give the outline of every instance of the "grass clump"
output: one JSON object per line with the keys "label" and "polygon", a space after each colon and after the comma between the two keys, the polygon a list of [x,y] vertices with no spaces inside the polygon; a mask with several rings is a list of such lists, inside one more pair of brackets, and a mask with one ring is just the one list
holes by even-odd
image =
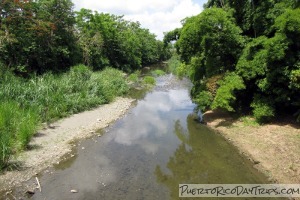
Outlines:
{"label": "grass clump", "polygon": [[163,70],[157,69],[153,71],[152,70],[152,75],[157,77],[158,76],[162,76],[166,74]]}
{"label": "grass clump", "polygon": [[26,147],[37,128],[39,123],[39,119],[38,110],[35,108],[26,109],[21,107],[18,103],[14,101],[8,102],[1,102],[0,105],[0,165],[0,169],[6,166],[12,154],[20,151]]}
{"label": "grass clump", "polygon": [[121,71],[111,68],[107,68],[99,72],[94,72],[86,66],[82,65],[77,65],[68,72],[63,74],[57,75],[49,73],[39,76],[34,76],[30,80],[17,77],[10,72],[2,69],[0,76],[0,127],[0,169],[5,167],[11,155],[16,152],[24,149],[37,129],[40,122],[50,122],[69,115],[95,107],[101,104],[109,103],[116,97],[126,93],[129,89]]}
{"label": "grass clump", "polygon": [[146,84],[151,85],[155,85],[156,83],[155,78],[151,76],[146,76],[143,78],[143,82]]}
{"label": "grass clump", "polygon": [[243,124],[245,126],[250,126],[255,127],[259,126],[259,124],[255,119],[255,118],[248,116],[242,116],[244,117],[240,117],[239,119]]}
{"label": "grass clump", "polygon": [[140,74],[141,76],[141,72],[142,71],[138,70],[133,73],[129,75],[127,79],[128,79],[128,81],[135,83],[137,83],[139,80]]}

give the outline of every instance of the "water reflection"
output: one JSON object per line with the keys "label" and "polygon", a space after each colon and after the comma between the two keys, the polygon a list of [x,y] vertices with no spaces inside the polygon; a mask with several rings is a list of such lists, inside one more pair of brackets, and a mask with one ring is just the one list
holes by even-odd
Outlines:
{"label": "water reflection", "polygon": [[157,153],[159,146],[158,140],[164,135],[168,134],[172,128],[172,124],[170,121],[176,120],[182,117],[182,115],[179,111],[185,110],[192,111],[194,106],[194,105],[189,99],[188,90],[172,90],[168,92],[157,92],[147,95],[145,99],[140,101],[137,106],[129,116],[125,123],[122,126],[122,128],[118,129],[112,134],[109,135],[107,139],[112,140],[117,143],[125,145],[137,145],[143,149],[147,153],[153,154]]}
{"label": "water reflection", "polygon": [[[40,179],[42,184],[43,192],[34,194],[33,199],[104,199],[108,200],[120,199],[124,200],[139,199],[178,199],[178,184],[183,183],[253,183],[262,182],[259,174],[225,141],[206,127],[198,123],[192,114],[195,106],[190,100],[188,87],[166,88],[169,77],[158,81],[158,88],[146,95],[143,99],[138,101],[136,105],[125,118],[119,120],[101,138],[95,138],[82,142],[78,149],[78,156],[72,160],[72,165],[60,168],[52,175],[45,175]],[[75,189],[79,192],[75,194],[69,193],[71,189]]]}
{"label": "water reflection", "polygon": [[178,184],[181,183],[208,184],[228,184],[265,183],[265,177],[261,176],[252,166],[250,162],[240,157],[236,150],[225,141],[222,137],[215,134],[205,126],[204,126],[197,122],[194,115],[189,115],[187,118],[187,129],[182,126],[181,121],[177,120],[174,126],[174,133],[181,142],[181,143],[169,160],[166,166],[168,171],[162,169],[161,165],[157,165],[155,172],[158,182],[162,183],[168,187],[171,193],[171,199],[178,199]]}

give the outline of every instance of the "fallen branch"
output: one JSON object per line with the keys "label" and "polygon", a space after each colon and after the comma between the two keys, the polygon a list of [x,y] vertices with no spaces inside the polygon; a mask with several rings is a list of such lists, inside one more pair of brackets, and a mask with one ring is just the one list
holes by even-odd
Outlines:
{"label": "fallen branch", "polygon": [[40,192],[42,192],[41,186],[38,178],[36,176],[36,179]]}

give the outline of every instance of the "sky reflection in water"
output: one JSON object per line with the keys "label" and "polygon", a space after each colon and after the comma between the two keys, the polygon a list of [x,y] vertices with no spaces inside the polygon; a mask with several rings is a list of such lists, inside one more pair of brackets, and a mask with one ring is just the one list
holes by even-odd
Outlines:
{"label": "sky reflection in water", "polygon": [[[127,116],[116,122],[101,138],[93,138],[82,142],[78,150],[78,156],[74,159],[60,164],[53,175],[44,175],[41,179],[43,193],[37,193],[32,199],[124,199],[178,199],[178,184],[183,183],[251,183],[264,182],[264,177],[256,172],[249,163],[238,154],[236,150],[218,135],[196,121],[192,113],[195,106],[191,101],[187,87],[162,91],[156,90],[147,94],[144,99],[138,101],[137,106],[131,110]],[[79,190],[77,194],[70,194],[71,189]],[[85,149],[81,150],[83,145]]]}

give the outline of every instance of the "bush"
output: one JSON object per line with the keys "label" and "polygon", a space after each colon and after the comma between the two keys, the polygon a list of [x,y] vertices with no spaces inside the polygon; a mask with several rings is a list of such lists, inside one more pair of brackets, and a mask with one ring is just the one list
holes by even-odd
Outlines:
{"label": "bush", "polygon": [[212,109],[221,108],[228,110],[229,111],[234,111],[234,109],[232,106],[236,99],[235,94],[234,92],[240,90],[245,89],[245,86],[242,78],[236,74],[232,72],[225,75],[225,76],[222,81],[221,79],[219,82],[220,87],[217,90],[216,95],[212,104]]}
{"label": "bush", "polygon": [[154,77],[150,76],[145,76],[143,80],[145,84],[154,85],[155,85],[156,81],[155,81]]}
{"label": "bush", "polygon": [[188,65],[187,65],[183,63],[182,63],[177,67],[176,71],[176,75],[181,78],[188,75],[187,72],[188,74]]}
{"label": "bush", "polygon": [[139,78],[141,74],[141,72],[142,71],[138,70],[133,73],[129,75],[127,79],[130,81],[135,83],[138,82]]}
{"label": "bush", "polygon": [[253,109],[253,114],[258,123],[264,123],[270,121],[275,114],[275,110],[271,102],[273,102],[269,99],[267,99],[259,95],[256,95],[254,98],[253,103],[252,101],[251,106]]}
{"label": "bush", "polygon": [[153,76],[161,76],[167,74],[162,70],[157,69],[153,71],[152,72]]}
{"label": "bush", "polygon": [[204,111],[208,109],[211,105],[213,98],[212,94],[210,92],[206,91],[202,91],[196,96],[197,97],[193,99],[196,104],[197,104],[199,109],[202,111]]}

